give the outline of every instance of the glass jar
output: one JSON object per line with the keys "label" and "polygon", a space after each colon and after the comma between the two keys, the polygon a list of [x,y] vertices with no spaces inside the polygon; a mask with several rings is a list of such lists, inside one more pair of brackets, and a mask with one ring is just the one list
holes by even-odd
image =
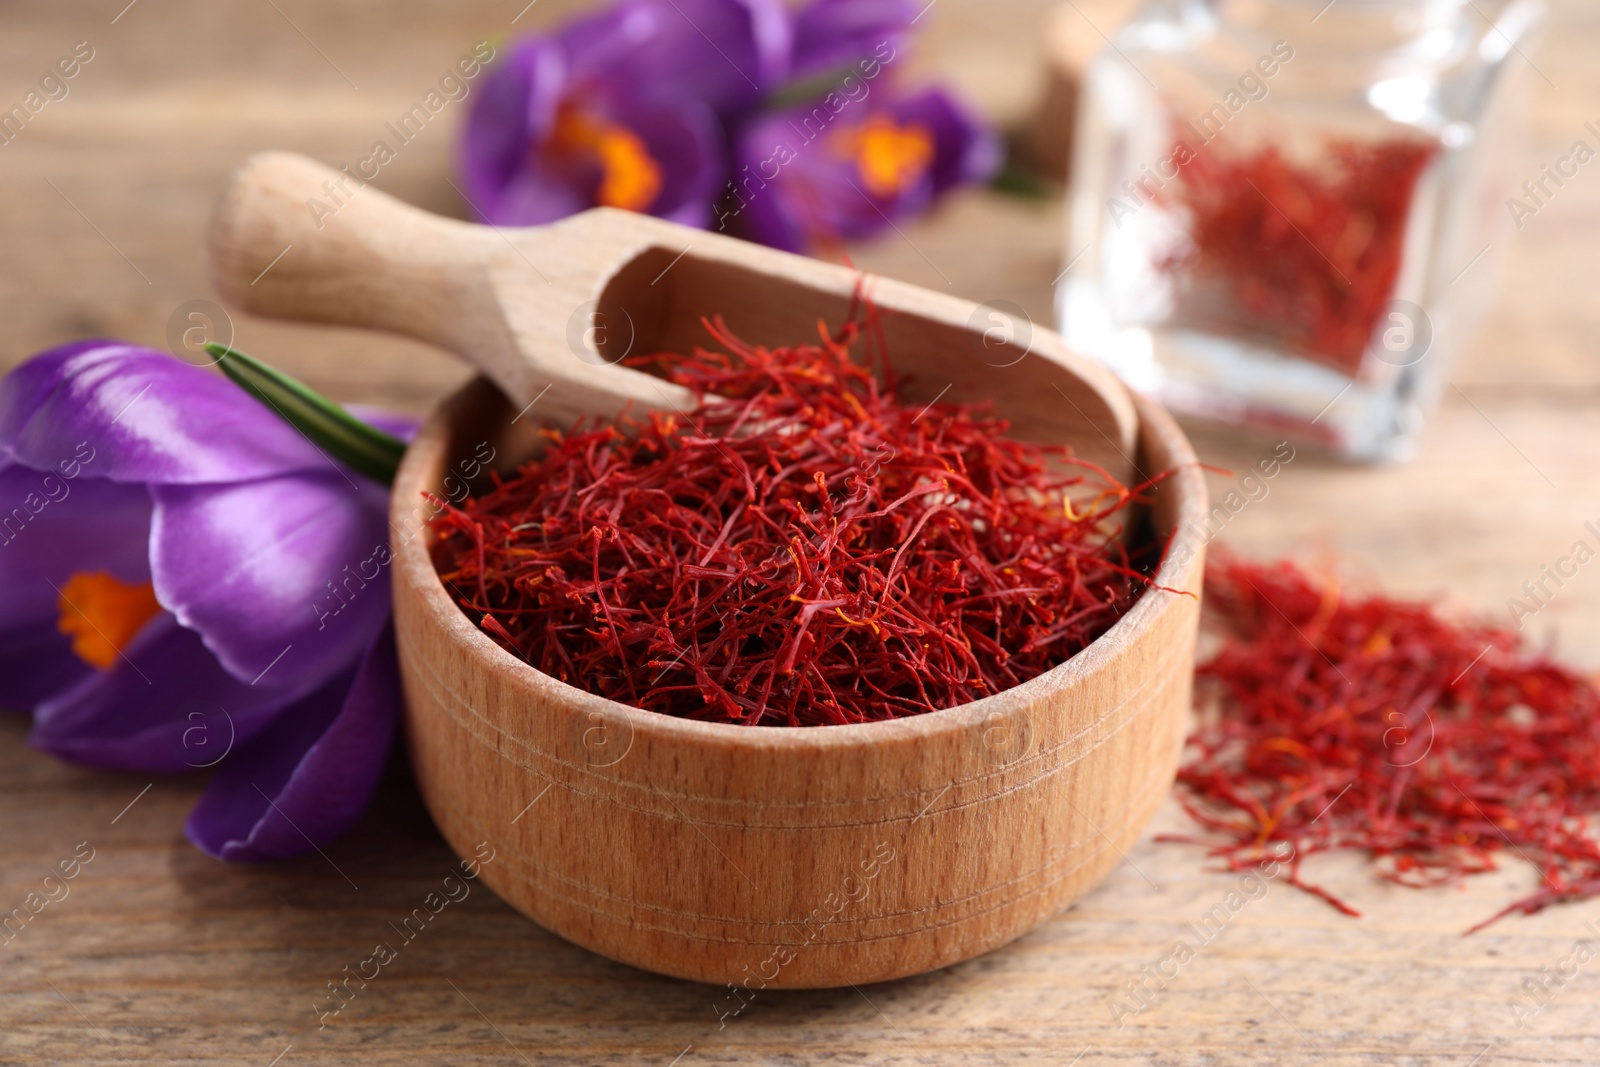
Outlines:
{"label": "glass jar", "polygon": [[1179,413],[1250,426],[1319,443],[1348,458],[1373,461],[1406,458],[1444,381],[1447,364],[1491,299],[1498,249],[1509,241],[1508,198],[1516,185],[1537,72],[1528,57],[1545,9],[1541,0],[1163,0],[1151,3],[1116,35],[1088,69],[1078,122],[1069,205],[1067,263],[1057,291],[1059,322],[1068,341]]}

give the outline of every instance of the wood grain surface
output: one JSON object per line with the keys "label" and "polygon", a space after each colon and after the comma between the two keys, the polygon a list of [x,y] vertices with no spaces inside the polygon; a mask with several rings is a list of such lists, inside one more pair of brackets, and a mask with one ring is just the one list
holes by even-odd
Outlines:
{"label": "wood grain surface", "polygon": [[[1260,891],[1208,870],[1197,850],[1152,839],[1186,824],[1171,803],[1101,886],[1062,916],[997,952],[920,978],[839,991],[764,993],[720,1026],[724,990],[655,976],[609,962],[539,929],[481,888],[439,913],[408,943],[394,930],[449,873],[454,861],[398,768],[361,827],[316,857],[264,868],[223,867],[185,844],[180,827],[203,782],[86,772],[26,749],[23,720],[0,718],[0,908],[13,908],[83,841],[95,851],[70,887],[0,952],[0,1063],[453,1064],[1040,1064],[1588,1064],[1600,1060],[1600,963],[1573,964],[1574,943],[1600,926],[1600,902],[1509,920],[1467,939],[1460,932],[1534,883],[1520,865],[1453,890],[1416,892],[1379,885],[1357,859],[1326,859],[1311,872],[1366,912],[1358,921],[1272,883]],[[0,102],[16,101],[74,41],[91,40],[97,56],[13,143],[1,147],[0,356],[8,365],[49,344],[99,334],[165,346],[169,316],[187,300],[216,298],[203,279],[204,219],[227,171],[253,150],[284,147],[335,163],[361,158],[378,132],[484,36],[550,21],[573,5],[505,3],[140,0],[0,5]],[[1415,463],[1377,471],[1342,467],[1303,453],[1222,531],[1220,543],[1250,553],[1335,552],[1353,575],[1506,619],[1506,601],[1600,518],[1600,309],[1592,295],[1600,217],[1600,172],[1589,166],[1516,234],[1486,330],[1461,360]],[[1059,207],[975,194],[852,254],[864,267],[978,300],[1009,299],[1048,322],[1050,281],[1059,269]],[[237,343],[341,398],[419,410],[465,376],[451,360],[419,344],[237,317]],[[939,0],[925,16],[924,66],[947,71],[996,116],[1021,116],[1038,84],[1044,2]],[[1600,10],[1582,0],[1557,0],[1548,46],[1536,57],[1543,91],[1526,175],[1565,152],[1600,115]],[[1583,570],[1527,628],[1575,662],[1600,669],[1600,571]],[[382,188],[433,210],[460,213],[446,176],[456,114],[448,110],[382,174]],[[397,945],[397,959],[333,1017],[327,987],[383,941]],[[1240,470],[1271,448],[1196,432],[1201,457]],[[1513,997],[1545,967],[1568,973],[1538,1014],[1515,1016]],[[1219,905],[1228,919],[1176,974],[1162,962]],[[1129,981],[1154,989],[1144,1010],[1116,1018]]]}

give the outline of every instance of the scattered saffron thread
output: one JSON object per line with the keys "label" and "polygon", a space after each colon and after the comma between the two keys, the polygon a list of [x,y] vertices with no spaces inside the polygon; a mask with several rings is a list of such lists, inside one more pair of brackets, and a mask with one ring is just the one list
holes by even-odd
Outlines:
{"label": "scattered saffron thread", "polygon": [[1541,887],[1472,928],[1471,933],[1513,912],[1532,914],[1551,904],[1600,896],[1600,843],[1588,821],[1600,810],[1600,690],[1592,680],[1523,648],[1510,632],[1446,621],[1429,604],[1374,596],[1354,596],[1288,562],[1256,564],[1225,556],[1212,561],[1206,580],[1206,611],[1227,633],[1219,652],[1197,671],[1198,730],[1190,737],[1177,797],[1207,835],[1164,838],[1203,844],[1231,870],[1245,870],[1269,858],[1288,858],[1289,882],[1353,916],[1360,913],[1325,889],[1302,879],[1301,863],[1307,856],[1344,849],[1366,852],[1385,880],[1412,887],[1442,886],[1494,869],[1506,851],[1538,868]]}

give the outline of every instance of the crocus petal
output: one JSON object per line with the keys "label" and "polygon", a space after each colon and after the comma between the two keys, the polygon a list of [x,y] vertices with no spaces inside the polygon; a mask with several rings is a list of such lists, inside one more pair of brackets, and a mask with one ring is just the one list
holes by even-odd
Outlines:
{"label": "crocus petal", "polygon": [[[807,226],[808,220],[822,215],[825,209],[821,204],[807,205],[811,195],[809,188],[794,182],[792,188],[759,190],[742,204],[730,199],[719,211],[719,231],[724,229],[753,241],[784,251],[803,254],[824,231],[821,225]],[[753,153],[735,157],[736,166],[744,159],[766,159]]]}
{"label": "crocus petal", "polygon": [[94,673],[72,650],[72,639],[58,630],[61,592],[74,572],[105,572],[129,584],[149,581],[147,538],[152,507],[146,488],[83,477],[81,465],[39,471],[13,464],[0,467],[0,500],[16,502],[10,511],[0,515],[0,643],[0,708],[25,711]]}
{"label": "crocus petal", "polygon": [[[832,109],[821,101],[763,117],[745,129],[735,151],[737,172],[776,176],[725,205],[722,221],[755,241],[798,252],[819,241],[866,237],[888,228],[893,221],[928,210],[937,195],[957,185],[987,178],[1000,162],[997,138],[946,91],[932,88],[907,97],[895,98],[884,85],[863,101],[846,101]],[[849,139],[870,122],[886,119],[902,129],[922,131],[931,141],[932,154],[923,170],[889,193],[869,190],[857,159],[848,148]]]}
{"label": "crocus petal", "polygon": [[528,169],[516,174],[495,200],[495,208],[481,220],[495,226],[521,226],[538,225],[569,216],[595,206],[587,191],[575,184]]}
{"label": "crocus petal", "polygon": [[716,198],[726,178],[727,157],[722,134],[710,110],[695,101],[681,100],[659,103],[624,97],[602,103],[600,113],[638,134],[661,169],[662,187],[648,213],[690,226],[704,227],[708,221]]}
{"label": "crocus petal", "polygon": [[196,367],[162,352],[102,339],[71,344],[39,354],[13,370],[0,383],[0,454],[39,470],[56,470],[61,463],[92,456],[82,464],[85,477],[151,484],[197,484],[268,477],[292,471],[326,469],[329,462],[304,437],[219,374]]}
{"label": "crocus petal", "polygon": [[626,0],[608,11],[570,25],[558,38],[572,61],[574,81],[647,86],[650,97],[684,96],[696,99],[724,117],[736,115],[779,86],[788,75],[794,32],[792,17],[781,0]]}
{"label": "crocus petal", "polygon": [[[560,50],[576,80],[598,82],[648,78],[653,81],[661,81],[659,70],[645,70],[638,65],[642,49],[654,38],[662,34],[668,24],[665,6],[653,3],[623,2],[567,22],[550,41]],[[663,84],[662,91],[671,91],[673,87]]]}
{"label": "crocus petal", "polygon": [[897,102],[891,110],[899,121],[925,124],[934,134],[935,156],[931,169],[932,186],[936,194],[962,184],[987,181],[998,171],[1003,161],[1003,146],[998,135],[984,124],[973,109],[947,89],[929,88]]}
{"label": "crocus petal", "polygon": [[797,79],[840,71],[855,65],[858,76],[863,73],[858,64],[870,60],[880,67],[903,60],[912,30],[912,24],[922,9],[914,0],[814,0],[796,14],[791,77]]}
{"label": "crocus petal", "polygon": [[321,685],[356,662],[389,613],[386,491],[365,479],[326,469],[322,471],[244,483],[209,486],[157,486],[151,490],[155,503],[150,539],[151,566],[157,598],[186,626],[198,632],[225,669],[241,681],[271,688],[296,687],[300,692]]}
{"label": "crocus petal", "polygon": [[[726,156],[719,129],[709,111],[691,99],[656,103],[623,98],[612,92],[590,97],[582,103],[594,117],[624,128],[639,138],[660,172],[661,186],[647,210],[651,214],[689,225],[705,226],[724,175]],[[535,149],[527,148],[521,167],[508,177],[504,185],[473,198],[486,223],[508,226],[536,225],[553,221],[596,206],[596,192],[601,176],[597,167],[551,165]]]}
{"label": "crocus petal", "polygon": [[55,631],[53,627],[31,626],[0,632],[0,710],[17,711],[32,710],[36,705],[86,677],[92,670],[72,651],[70,639]]}
{"label": "crocus petal", "polygon": [[222,764],[187,822],[187,836],[202,850],[219,859],[247,862],[289,858],[324,846],[350,828],[362,814],[378,784],[395,729],[398,704],[397,667],[391,630],[383,629],[352,679],[345,675],[284,712],[273,726]]}
{"label": "crocus petal", "polygon": [[855,159],[842,149],[847,133],[861,125],[871,111],[845,112],[825,126],[820,116],[832,116],[826,107],[820,106],[777,114],[752,125],[743,138],[735,164],[754,173],[769,173],[779,160],[787,158],[765,187],[747,191],[747,203],[735,216],[739,231],[759,242],[792,251],[801,251],[818,242],[870,236],[888,227],[891,221],[925,211],[932,199],[932,186],[926,175],[889,198],[868,193]]}
{"label": "crocus petal", "polygon": [[488,69],[467,117],[459,152],[460,168],[471,208],[483,221],[501,222],[509,212],[503,200],[517,178],[528,167],[534,148],[549,136],[567,79],[565,55],[555,43],[540,38],[525,38],[512,46],[503,60]]}
{"label": "crocus petal", "polygon": [[[104,571],[127,583],[149,581],[148,544],[151,510],[149,491],[142,486],[118,484],[86,476],[100,456],[88,464],[36,470],[17,464],[0,465],[0,506],[9,506],[0,519],[0,630],[15,631],[30,627],[53,634],[59,617],[59,592],[73,572]],[[0,673],[0,693],[8,682]]]}
{"label": "crocus petal", "polygon": [[178,773],[215,764],[233,746],[244,744],[295,698],[293,693],[245,685],[223,671],[196,635],[165,614],[152,621],[124,651],[124,656],[110,671],[94,671],[38,705],[29,742],[36,747],[72,761],[106,769],[160,773]]}

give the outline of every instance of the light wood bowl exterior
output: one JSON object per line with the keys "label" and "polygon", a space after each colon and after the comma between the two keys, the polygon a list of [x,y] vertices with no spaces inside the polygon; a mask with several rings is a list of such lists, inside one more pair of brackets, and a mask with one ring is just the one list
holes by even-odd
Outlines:
{"label": "light wood bowl exterior", "polygon": [[1159,531],[1178,530],[1158,583],[1194,596],[1152,590],[1107,634],[1069,662],[1020,687],[962,707],[893,722],[814,728],[750,728],[686,721],[613,703],[557,681],[500,650],[452,602],[428,556],[421,493],[458,490],[461,465],[488,441],[502,465],[533,451],[530,429],[498,391],[480,378],[439,407],[408,451],[393,494],[394,598],[410,754],[422,795],[447,840],[464,857],[485,841],[497,852],[481,876],[504,899],[549,930],[611,958],[668,975],[743,988],[825,987],[893,979],[968,959],[1020,936],[1071,904],[1120,861],[1173,784],[1189,707],[1203,559],[1204,483],[1187,440],[1165,412],[1140,399],[1139,465],[1147,471],[1182,468],[1160,488],[1151,514]]}

